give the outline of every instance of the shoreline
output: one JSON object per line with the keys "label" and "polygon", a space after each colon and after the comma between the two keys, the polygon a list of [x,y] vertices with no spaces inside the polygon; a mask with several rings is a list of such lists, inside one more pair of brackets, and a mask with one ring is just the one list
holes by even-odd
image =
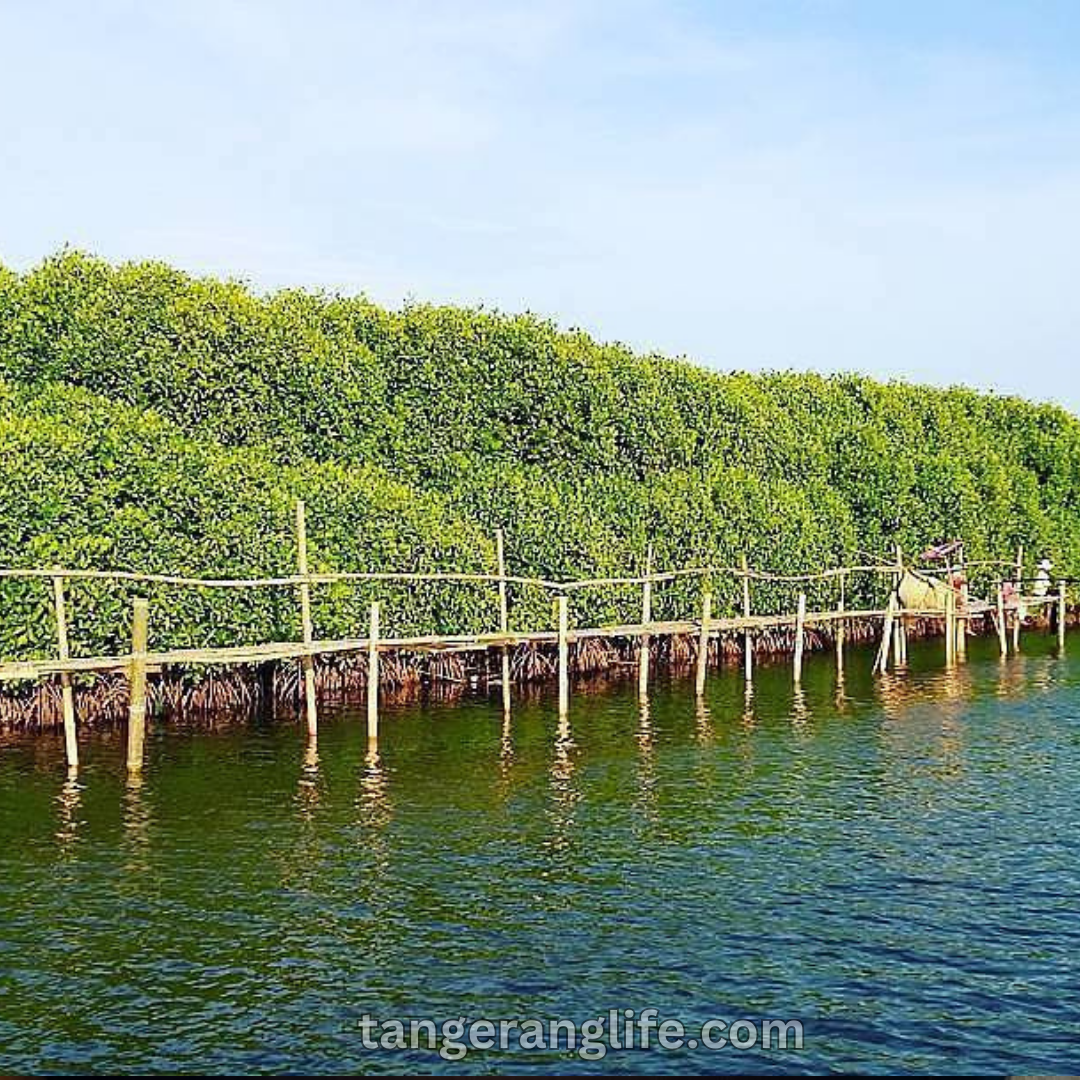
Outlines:
{"label": "shoreline", "polygon": [[[154,721],[174,725],[247,721],[261,715],[285,722],[302,723],[305,705],[304,671],[300,659],[288,659],[212,670],[193,678],[191,672],[167,665],[148,674],[146,715]],[[476,691],[496,692],[502,685],[500,646],[429,653],[394,649],[379,652],[379,697],[384,704],[411,703],[433,695],[450,702]],[[51,733],[63,729],[63,689],[59,675],[29,686],[0,688],[0,734]],[[642,656],[641,637],[614,635],[610,637],[592,636],[568,644],[568,666],[571,685],[597,677],[627,682],[639,674]],[[78,727],[92,731],[125,725],[130,705],[128,676],[120,672],[91,675],[72,687]],[[365,704],[369,696],[368,658],[360,652],[314,657],[313,666],[317,705],[331,707]],[[510,688],[554,686],[559,679],[557,643],[526,642],[509,649]],[[881,641],[880,619],[852,617],[823,626],[805,626],[802,650],[819,653],[838,648],[836,627],[843,625],[843,645],[864,646]],[[648,637],[648,665],[658,671],[687,670],[698,663],[699,638],[691,633],[660,635],[654,630]],[[709,635],[707,670],[716,671],[744,662],[744,629],[721,629]],[[772,660],[796,655],[794,626],[778,626],[753,637],[753,660]],[[907,634],[917,639],[944,638],[943,619],[922,616],[905,619]],[[989,613],[970,620],[969,636],[987,636],[995,631]]]}

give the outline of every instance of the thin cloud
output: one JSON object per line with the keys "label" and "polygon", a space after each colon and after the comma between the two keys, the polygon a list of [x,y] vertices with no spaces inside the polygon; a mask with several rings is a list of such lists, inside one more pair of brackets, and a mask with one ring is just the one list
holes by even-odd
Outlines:
{"label": "thin cloud", "polygon": [[34,86],[34,109],[10,110],[0,151],[0,259],[25,267],[66,241],[117,258],[155,257],[256,282],[360,290],[391,304],[407,296],[533,310],[648,349],[685,353],[721,367],[795,366],[1003,386],[1080,405],[1080,379],[1072,372],[1074,251],[1080,246],[1079,80],[1064,47],[1073,23],[1018,39],[1016,16],[991,4],[974,24],[927,6],[889,12],[846,3],[791,6],[580,3],[355,4],[197,0],[149,5],[113,0],[94,9],[46,4],[0,10],[0,100],[19,101]]}

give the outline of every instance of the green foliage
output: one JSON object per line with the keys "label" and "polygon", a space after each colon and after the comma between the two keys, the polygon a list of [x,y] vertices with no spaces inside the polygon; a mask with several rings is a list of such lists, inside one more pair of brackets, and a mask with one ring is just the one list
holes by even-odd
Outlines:
{"label": "green foliage", "polygon": [[[278,577],[296,573],[294,502],[302,495],[308,506],[311,571],[439,570],[490,571],[495,561],[492,539],[451,512],[440,495],[421,493],[394,480],[376,466],[305,462],[283,466],[258,448],[225,449],[213,442],[194,440],[150,412],[110,403],[84,390],[53,384],[27,390],[0,380],[0,499],[6,510],[0,522],[0,559],[6,566],[104,568],[218,578]],[[151,590],[154,645],[219,645],[298,637],[299,623],[295,588],[231,591],[156,586]],[[486,629],[497,608],[492,587],[429,585],[417,590],[395,585],[361,583],[315,589],[314,617],[319,634],[329,637],[363,636],[370,600],[383,599],[387,633],[427,633],[434,621],[451,630]],[[70,585],[73,649],[124,651],[132,594],[147,588],[77,580]],[[48,655],[54,648],[50,583],[19,581],[0,582],[0,655]]]}
{"label": "green foliage", "polygon": [[[282,575],[295,567],[292,500],[301,494],[308,502],[314,566],[324,570],[493,570],[493,530],[504,526],[511,573],[557,578],[615,576],[640,569],[651,541],[657,570],[696,564],[735,565],[744,551],[755,566],[791,574],[889,554],[897,541],[910,553],[939,538],[963,535],[970,559],[1011,558],[1018,543],[1067,567],[1080,565],[1080,422],[1061,409],[959,389],[937,390],[847,376],[719,374],[658,356],[640,356],[533,317],[420,305],[388,312],[365,300],[291,291],[260,297],[238,283],[195,279],[161,264],[114,265],[66,251],[21,276],[0,268],[0,564],[138,569],[221,576]],[[266,640],[296,635],[296,600],[290,590],[228,594],[162,589],[154,593],[155,644]],[[490,586],[379,589],[389,632],[465,631],[493,627],[498,608]],[[48,588],[34,582],[0,585],[0,656],[52,649]],[[73,585],[73,630],[79,651],[121,647],[131,591],[95,583]],[[322,635],[361,634],[374,585],[316,590],[316,619]],[[577,621],[635,619],[640,595],[635,589],[605,589],[574,597]],[[686,580],[657,589],[654,609],[661,618],[696,611],[699,583]],[[514,625],[551,624],[550,598],[527,588],[513,594]],[[758,610],[793,606],[795,587],[755,585]],[[718,610],[734,610],[739,598],[731,580],[716,581]],[[853,582],[850,603],[881,601],[872,581]],[[810,604],[835,602],[833,585],[813,588]]]}

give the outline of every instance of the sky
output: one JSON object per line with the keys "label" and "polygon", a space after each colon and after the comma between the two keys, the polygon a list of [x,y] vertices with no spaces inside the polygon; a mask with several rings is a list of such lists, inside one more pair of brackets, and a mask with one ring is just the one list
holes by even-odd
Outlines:
{"label": "sky", "polygon": [[22,271],[67,245],[118,261],[161,258],[192,272],[242,278],[260,290],[301,285],[360,294],[394,306],[411,299],[527,310],[641,350],[683,355],[712,368],[842,371],[997,389],[1080,409],[1080,64],[1080,4],[1065,2],[811,0],[693,3],[622,0],[365,3],[357,0],[0,0],[0,262]]}

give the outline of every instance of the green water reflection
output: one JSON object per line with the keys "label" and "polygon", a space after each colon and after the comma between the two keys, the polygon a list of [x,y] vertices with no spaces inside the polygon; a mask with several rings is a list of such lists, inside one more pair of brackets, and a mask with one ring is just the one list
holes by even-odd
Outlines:
{"label": "green water reflection", "polygon": [[[938,643],[912,644],[910,671],[872,679],[870,654],[851,649],[842,677],[829,656],[809,657],[799,691],[784,663],[759,667],[751,690],[737,671],[711,673],[705,698],[695,700],[692,677],[659,679],[644,702],[628,687],[573,696],[570,718],[560,722],[548,693],[516,703],[507,718],[498,700],[386,709],[377,749],[368,745],[362,715],[326,718],[316,745],[292,725],[250,725],[207,733],[155,731],[141,780],[125,776],[122,732],[87,738],[79,775],[67,775],[59,739],[9,739],[0,749],[0,1062],[7,1071],[92,1070],[384,1071],[815,1071],[1078,1072],[1080,1017],[1075,1001],[1080,923],[1076,910],[1080,819],[1080,658],[1059,657],[1053,642],[1032,634],[1024,655],[999,661],[992,642],[976,642],[969,663],[943,671]],[[583,1063],[568,1051],[479,1052],[453,1065],[431,1052],[364,1051],[358,1039],[358,1017],[595,1017],[612,1008],[649,1008],[692,1025],[713,1017],[802,1018],[806,1034],[802,1053],[613,1051],[602,1063]]]}

